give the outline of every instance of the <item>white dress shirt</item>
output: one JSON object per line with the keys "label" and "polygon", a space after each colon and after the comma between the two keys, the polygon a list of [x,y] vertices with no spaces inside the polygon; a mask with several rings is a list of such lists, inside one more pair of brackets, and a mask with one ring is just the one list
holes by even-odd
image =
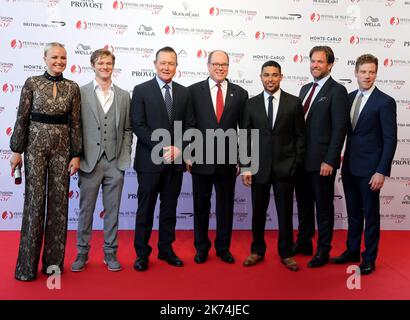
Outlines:
{"label": "white dress shirt", "polygon": [[104,93],[101,87],[95,79],[93,82],[95,92],[98,98],[104,112],[104,114],[108,112],[113,102],[114,98],[114,87],[112,81],[106,95],[105,93]]}
{"label": "white dress shirt", "polygon": [[[273,107],[273,118],[272,129],[274,126],[277,114],[279,103],[280,101],[281,89],[278,89],[273,95],[273,101],[272,99]],[[268,110],[269,100],[270,94],[265,91],[264,92],[264,98],[266,114],[268,117]]]}
{"label": "white dress shirt", "polygon": [[172,91],[172,81],[171,81],[168,83],[166,83],[163,81],[157,76],[156,75],[156,79],[159,86],[161,90],[162,95],[165,102],[165,95],[166,89],[164,88],[165,84],[168,84],[171,98],[173,98]]}
{"label": "white dress shirt", "polygon": [[[209,86],[211,94],[213,105],[215,113],[216,115],[216,105],[217,93],[218,89],[217,84],[213,79],[209,78]],[[225,79],[222,83],[221,81],[221,87],[224,104],[225,107],[226,96],[228,83]]]}
{"label": "white dress shirt", "polygon": [[[327,76],[315,82],[318,84],[312,97],[311,102],[311,103],[308,110],[305,115],[305,120],[308,115],[310,111],[311,108],[310,107],[319,92],[331,75],[329,73]],[[309,96],[310,93],[313,88],[313,84],[305,96],[302,104],[304,107],[305,102]]]}
{"label": "white dress shirt", "polygon": [[359,89],[353,102],[351,107],[350,114],[350,122],[352,122],[355,108],[356,102],[361,92],[363,95],[362,100],[360,106],[358,117],[359,119],[360,114],[362,111],[369,97],[375,88],[375,86],[374,84],[371,88],[365,91],[360,91],[360,89]]}

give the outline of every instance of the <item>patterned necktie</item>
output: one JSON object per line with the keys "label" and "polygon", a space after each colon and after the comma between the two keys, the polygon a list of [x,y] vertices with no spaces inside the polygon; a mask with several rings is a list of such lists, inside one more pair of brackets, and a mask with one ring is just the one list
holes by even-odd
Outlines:
{"label": "patterned necktie", "polygon": [[315,81],[315,83],[313,85],[312,89],[310,93],[303,106],[304,115],[305,114],[306,114],[310,106],[313,95],[315,90],[318,85]]}
{"label": "patterned necktie", "polygon": [[165,91],[165,97],[164,99],[168,115],[169,122],[172,124],[173,120],[173,103],[172,98],[170,94],[170,88],[168,84],[166,84],[164,85]]}
{"label": "patterned necktie", "polygon": [[274,98],[273,96],[269,96],[268,107],[268,122],[270,126],[270,128],[273,128],[273,98]]}
{"label": "patterned necktie", "polygon": [[352,120],[352,129],[354,130],[357,123],[359,117],[359,113],[362,100],[363,96],[363,92],[362,94],[361,91],[358,97],[355,105],[354,112]]}
{"label": "patterned necktie", "polygon": [[223,97],[222,92],[221,85],[219,82],[217,85],[218,88],[216,102],[216,110],[217,122],[219,123],[222,116],[223,111],[224,107]]}

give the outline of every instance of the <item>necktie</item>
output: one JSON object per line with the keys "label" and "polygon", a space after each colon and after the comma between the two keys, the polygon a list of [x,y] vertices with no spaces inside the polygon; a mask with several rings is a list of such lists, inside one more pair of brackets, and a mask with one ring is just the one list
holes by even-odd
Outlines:
{"label": "necktie", "polygon": [[305,114],[306,114],[310,106],[313,95],[315,90],[318,85],[317,83],[314,83],[311,91],[303,106],[304,115]]}
{"label": "necktie", "polygon": [[223,97],[222,92],[221,85],[219,82],[217,85],[218,88],[216,100],[216,110],[217,122],[219,123],[222,116],[223,111],[224,107]]}
{"label": "necktie", "polygon": [[268,107],[268,122],[270,126],[270,128],[273,128],[273,98],[274,98],[273,96],[269,96]]}
{"label": "necktie", "polygon": [[363,96],[363,93],[360,93],[358,97],[354,108],[354,112],[352,120],[352,129],[354,130],[357,123],[359,117],[359,113],[362,100]]}
{"label": "necktie", "polygon": [[166,84],[164,85],[165,91],[165,98],[164,98],[167,111],[168,115],[169,122],[172,124],[173,120],[173,102],[170,93],[170,88],[168,84]]}

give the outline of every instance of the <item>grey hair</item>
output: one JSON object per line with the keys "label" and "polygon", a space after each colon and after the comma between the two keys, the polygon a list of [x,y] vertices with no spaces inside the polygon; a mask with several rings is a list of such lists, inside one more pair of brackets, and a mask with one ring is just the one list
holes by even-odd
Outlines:
{"label": "grey hair", "polygon": [[220,52],[226,55],[228,62],[229,64],[229,57],[228,53],[222,50],[214,50],[210,52],[208,56],[208,62],[206,63],[210,64],[212,57],[213,54],[217,52]]}

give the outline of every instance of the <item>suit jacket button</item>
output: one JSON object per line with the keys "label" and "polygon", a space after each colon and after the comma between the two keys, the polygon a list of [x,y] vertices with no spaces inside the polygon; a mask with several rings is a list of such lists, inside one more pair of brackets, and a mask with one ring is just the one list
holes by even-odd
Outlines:
{"label": "suit jacket button", "polygon": [[97,143],[97,146],[101,145],[99,144],[101,143]]}

